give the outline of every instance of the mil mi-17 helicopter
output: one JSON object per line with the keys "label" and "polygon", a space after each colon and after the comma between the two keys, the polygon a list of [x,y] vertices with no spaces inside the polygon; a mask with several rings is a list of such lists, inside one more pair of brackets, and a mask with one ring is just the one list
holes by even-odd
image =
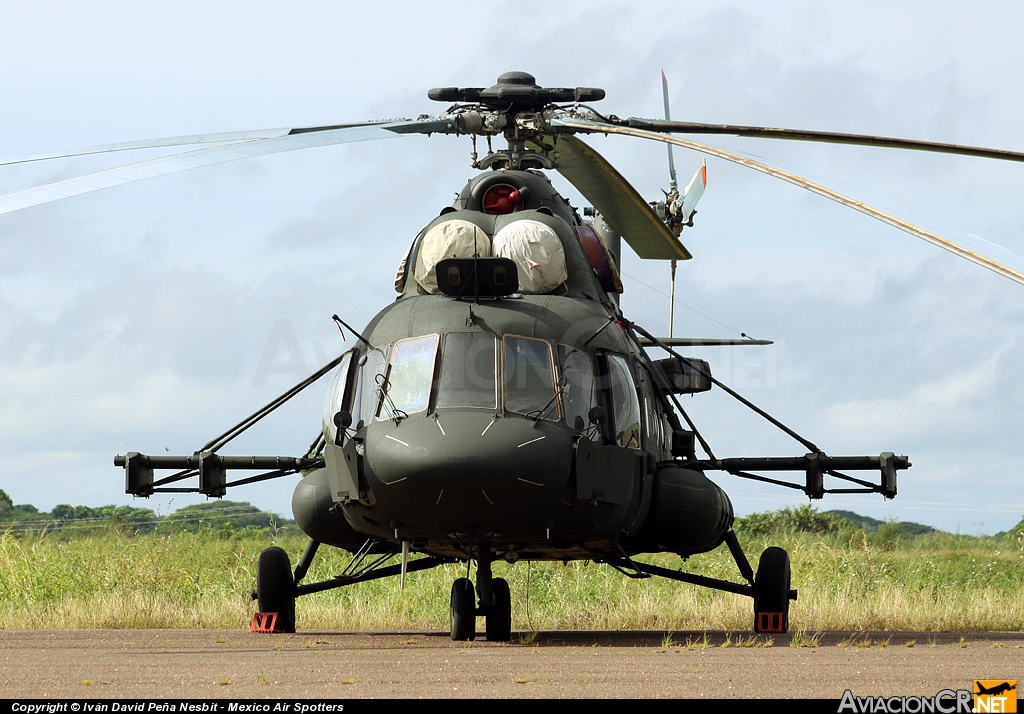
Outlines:
{"label": "mil mi-17 helicopter", "polygon": [[[508,72],[489,88],[434,88],[427,96],[451,105],[443,113],[418,119],[166,138],[23,157],[10,163],[143,148],[214,144],[191,151],[0,196],[0,213],[135,180],[252,156],[317,146],[419,134],[453,134],[473,137],[472,166],[482,171],[415,236],[394,282],[399,295],[360,332],[333,316],[359,339],[356,346],[189,456],[153,456],[132,452],[114,458],[125,469],[127,494],[194,492],[221,498],[228,488],[304,472],[293,496],[293,517],[310,539],[294,570],[285,551],[271,546],[260,555],[254,597],[276,631],[294,632],[297,596],[460,562],[476,563],[475,581],[458,577],[451,589],[451,638],[471,641],[482,615],[487,639],[502,641],[511,637],[511,597],[507,581],[491,575],[494,560],[594,560],[635,578],[662,577],[752,597],[755,632],[787,632],[791,590],[789,556],[780,547],[764,550],[755,573],[732,529],[733,509],[727,494],[704,475],[715,470],[800,490],[814,500],[828,493],[897,493],[897,472],[911,467],[906,456],[831,456],[714,378],[708,363],[675,351],[696,341],[656,337],[621,313],[620,237],[643,259],[678,261],[692,258],[678,238],[692,220],[707,178],[704,165],[681,193],[673,171],[665,199],[649,203],[578,134],[623,134],[690,148],[767,173],[831,198],[1024,284],[1023,275],[927,231],[791,174],[672,134],[727,134],[904,148],[1022,161],[1024,153],[860,135],[670,121],[658,120],[604,116],[588,105],[606,96],[597,88],[543,88],[525,72]],[[795,457],[717,458],[676,397],[705,391],[716,385],[800,442],[807,452]],[[302,457],[222,455],[224,445],[331,371],[320,434]],[[725,581],[643,563],[635,556],[666,551],[686,557],[712,550],[726,543],[744,582]],[[321,583],[302,582],[321,544],[347,549],[354,557],[343,572]],[[593,205],[581,216],[548,180],[545,170],[557,170]],[[763,473],[802,472],[802,481],[784,481]],[[876,471],[877,481],[849,476],[850,471]],[[228,480],[229,471],[256,470],[258,475]],[[652,360],[646,349],[661,348],[669,356]],[[508,146],[494,150],[491,140],[501,135]],[[825,475],[842,483],[826,489]],[[476,154],[481,137],[489,151]],[[195,488],[179,485],[197,476]]]}

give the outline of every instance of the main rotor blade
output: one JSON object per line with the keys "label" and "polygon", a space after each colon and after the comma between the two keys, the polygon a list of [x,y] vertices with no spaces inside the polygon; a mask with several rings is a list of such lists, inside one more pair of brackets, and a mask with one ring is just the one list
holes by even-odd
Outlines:
{"label": "main rotor blade", "polygon": [[655,347],[660,343],[670,347],[682,346],[686,347],[691,346],[737,346],[748,345],[752,346],[771,345],[775,343],[770,340],[763,340],[746,338],[740,339],[696,338],[678,338],[668,337],[666,338],[658,338],[658,342],[655,342],[645,338],[640,338],[640,345],[643,347]]}
{"label": "main rotor blade", "polygon": [[576,119],[558,120],[559,125],[582,131],[620,134],[669,143],[724,159],[783,180],[828,198],[897,228],[1019,283],[1024,285],[1024,274],[1005,266],[955,243],[884,212],[790,173],[733,153],[676,137],[634,128]]}
{"label": "main rotor blade", "polygon": [[659,133],[730,135],[765,138],[894,148],[954,154],[1013,161],[1024,162],[1024,153],[990,148],[936,142],[844,133],[735,125],[724,125],[656,120],[630,117],[626,121],[628,127]]}
{"label": "main rotor blade", "polygon": [[594,149],[575,136],[564,134],[559,137],[557,147],[560,154],[559,172],[593,205],[615,232],[622,236],[639,257],[646,259],[686,260],[693,257],[643,198],[615,168]]}
{"label": "main rotor blade", "polygon": [[428,133],[454,131],[454,119],[425,119],[421,120],[400,120],[387,122],[285,130],[287,134],[264,138],[243,140],[233,144],[204,148],[126,165],[10,193],[0,196],[0,215],[14,211],[102,189],[155,177],[251,157],[315,147],[396,137],[408,133]]}
{"label": "main rotor blade", "polygon": [[71,157],[133,150],[207,144],[213,143],[220,144],[234,143],[262,139],[275,138],[288,135],[290,128],[189,135],[97,145],[0,159],[0,166],[34,162]]}
{"label": "main rotor blade", "polygon": [[275,138],[304,133],[318,132],[351,127],[380,125],[382,121],[308,127],[266,129],[186,135],[97,145],[87,147],[67,149],[4,159],[0,159],[0,166],[123,151],[207,144],[227,144]]}

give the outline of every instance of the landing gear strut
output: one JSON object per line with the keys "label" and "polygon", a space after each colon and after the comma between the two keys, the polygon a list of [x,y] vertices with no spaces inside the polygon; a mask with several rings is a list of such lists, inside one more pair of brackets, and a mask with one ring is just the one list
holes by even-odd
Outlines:
{"label": "landing gear strut", "polygon": [[[305,584],[301,582],[307,573],[320,544],[311,538],[299,560],[293,576],[287,552],[277,546],[269,547],[261,553],[257,567],[257,587],[252,590],[252,599],[259,601],[260,611],[278,613],[276,632],[295,632],[295,599],[301,596],[348,586],[356,583],[401,575],[404,566],[397,564],[388,566],[384,564],[399,552],[395,545],[369,539],[355,553],[343,572],[323,581]],[[429,556],[413,560],[404,567],[405,572],[410,573],[434,568],[455,561],[451,558]],[[474,598],[470,595],[469,600],[471,604]]]}
{"label": "landing gear strut", "polygon": [[[485,616],[485,630],[487,641],[507,641],[511,639],[511,599],[509,586],[506,580],[492,577],[490,550],[482,550],[478,556],[477,581],[476,591],[468,578],[459,578],[453,583],[451,597],[451,639],[457,641],[467,641],[475,639],[475,617]],[[479,606],[476,605],[475,594],[479,594]]]}
{"label": "landing gear strut", "polygon": [[762,555],[756,576],[743,551],[735,533],[730,529],[726,532],[725,541],[743,577],[749,584],[741,584],[654,565],[633,560],[622,551],[621,557],[611,557],[595,552],[594,562],[606,563],[628,577],[633,578],[646,578],[652,575],[668,579],[746,596],[754,598],[754,631],[760,633],[784,633],[788,631],[789,600],[797,600],[797,590],[790,588],[790,572],[789,557],[785,550],[777,547],[768,547]]}

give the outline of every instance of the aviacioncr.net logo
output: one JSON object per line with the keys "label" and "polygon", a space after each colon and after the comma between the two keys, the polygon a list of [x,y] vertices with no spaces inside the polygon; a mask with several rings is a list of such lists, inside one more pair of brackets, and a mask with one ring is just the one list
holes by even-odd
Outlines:
{"label": "aviacioncr.net logo", "polygon": [[953,690],[945,689],[930,697],[914,696],[899,696],[885,697],[879,696],[855,697],[850,690],[845,689],[837,713],[849,712],[860,714],[886,713],[891,714],[966,714],[974,712],[972,705],[972,693],[968,690]]}

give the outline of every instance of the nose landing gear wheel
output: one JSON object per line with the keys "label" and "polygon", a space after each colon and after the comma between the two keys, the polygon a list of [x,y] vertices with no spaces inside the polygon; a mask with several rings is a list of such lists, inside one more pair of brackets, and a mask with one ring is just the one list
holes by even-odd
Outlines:
{"label": "nose landing gear wheel", "polygon": [[509,641],[511,637],[511,601],[509,585],[505,579],[499,578],[493,578],[492,585],[495,603],[485,617],[486,629],[486,639],[490,641]]}
{"label": "nose landing gear wheel", "polygon": [[288,633],[295,633],[295,588],[288,555],[281,547],[273,546],[261,552],[257,566],[257,596],[260,612],[277,612],[277,631]]}
{"label": "nose landing gear wheel", "polygon": [[466,578],[459,578],[454,581],[451,592],[451,640],[456,641],[471,641],[475,639],[476,613],[475,590],[470,580]]}
{"label": "nose landing gear wheel", "polygon": [[783,548],[769,547],[763,552],[759,562],[754,584],[754,631],[758,633],[788,633],[788,621],[790,578],[790,560],[788,554]]}

